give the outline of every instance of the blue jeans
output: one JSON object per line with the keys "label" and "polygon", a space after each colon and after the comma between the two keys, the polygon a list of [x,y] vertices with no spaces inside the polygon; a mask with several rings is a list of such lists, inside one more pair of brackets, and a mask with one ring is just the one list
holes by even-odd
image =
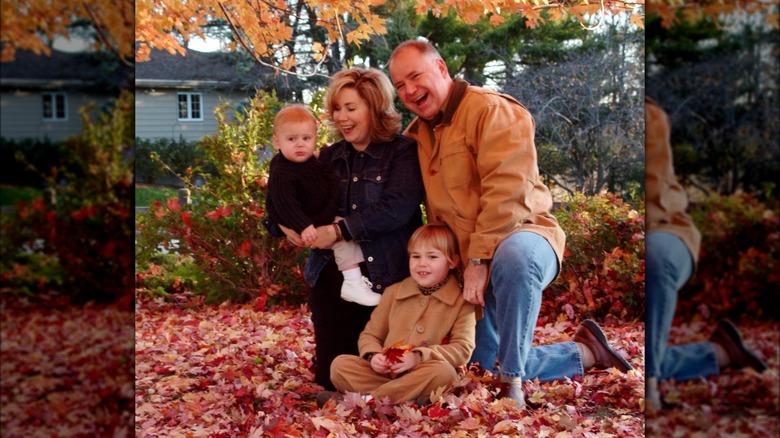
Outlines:
{"label": "blue jeans", "polygon": [[713,346],[710,342],[695,342],[672,347],[667,345],[677,301],[678,290],[691,278],[693,267],[693,259],[687,247],[680,238],[670,232],[651,232],[646,237],[646,272],[646,310],[645,315],[646,329],[646,378],[654,377],[661,381],[673,378],[676,382],[720,374]]}
{"label": "blue jeans", "polygon": [[537,378],[541,381],[550,381],[583,374],[583,366],[579,350],[574,342],[568,342],[532,347],[534,330],[540,309],[543,289],[551,283],[558,271],[558,260],[550,244],[540,235],[530,232],[518,232],[506,238],[496,249],[492,262],[490,282],[485,293],[484,317],[476,323],[476,346],[469,363],[480,363],[483,368],[495,372],[493,366],[498,358],[501,375],[508,377],[520,377],[527,380]]}

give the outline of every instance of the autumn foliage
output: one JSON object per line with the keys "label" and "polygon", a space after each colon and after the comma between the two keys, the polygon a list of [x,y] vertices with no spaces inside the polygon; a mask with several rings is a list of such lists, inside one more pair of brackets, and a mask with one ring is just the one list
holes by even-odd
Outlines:
{"label": "autumn foliage", "polygon": [[181,178],[192,192],[192,204],[181,204],[177,198],[153,204],[146,213],[136,218],[137,228],[136,263],[139,279],[144,283],[148,277],[160,271],[161,264],[153,259],[161,249],[192,259],[192,269],[200,273],[192,283],[192,289],[207,296],[210,302],[218,303],[226,300],[245,301],[256,297],[270,304],[277,302],[296,303],[304,302],[306,288],[302,273],[305,253],[285,240],[270,236],[263,224],[265,200],[266,161],[257,154],[271,154],[270,143],[273,117],[281,104],[272,96],[263,94],[252,100],[235,121],[227,121],[226,112],[230,109],[222,106],[217,114],[219,125],[217,133],[202,140],[198,147],[207,162],[217,170],[202,186],[195,186],[192,175],[203,174],[198,168],[190,169]]}
{"label": "autumn foliage", "polygon": [[702,246],[697,270],[690,282],[681,290],[678,306],[678,316],[684,319],[703,318],[708,319],[727,316],[736,319],[746,315],[759,319],[777,319],[776,304],[780,296],[780,215],[772,208],[747,193],[729,196],[712,195],[691,207],[691,215],[702,234]]}
{"label": "autumn foliage", "polygon": [[9,216],[4,215],[2,239],[2,274],[0,285],[13,287],[17,291],[35,292],[61,288],[78,301],[95,300],[109,302],[121,298],[132,297],[134,291],[132,202],[133,192],[133,161],[130,153],[133,141],[132,120],[134,116],[132,95],[124,92],[112,105],[110,110],[101,113],[98,120],[91,120],[89,106],[82,109],[84,132],[66,141],[63,148],[67,153],[63,163],[50,169],[37,169],[54,194],[55,202],[50,204],[41,199],[19,203]]}
{"label": "autumn foliage", "polygon": [[608,194],[592,196],[576,195],[561,205],[554,213],[566,234],[567,238],[563,264],[559,276],[546,292],[548,299],[543,300],[542,313],[557,315],[567,319],[591,317],[597,320],[603,320],[609,315],[621,320],[642,319],[644,298],[644,211],[636,209],[615,195]]}

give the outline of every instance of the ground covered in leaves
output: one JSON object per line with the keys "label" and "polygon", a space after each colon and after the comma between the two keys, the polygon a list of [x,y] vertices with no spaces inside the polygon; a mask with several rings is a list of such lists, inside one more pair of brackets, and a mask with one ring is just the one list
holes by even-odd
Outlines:
{"label": "ground covered in leaves", "polygon": [[[2,405],[0,425],[4,437],[51,436],[210,436],[465,436],[681,436],[779,436],[780,402],[778,398],[778,323],[737,322],[748,344],[769,362],[770,369],[761,374],[750,371],[726,371],[719,377],[682,383],[668,382],[661,387],[669,406],[662,415],[645,418],[643,410],[643,324],[606,320],[603,326],[613,344],[637,369],[627,374],[611,371],[590,371],[582,378],[553,383],[525,382],[525,388],[530,408],[520,413],[511,402],[494,399],[497,388],[492,378],[475,370],[462,370],[460,382],[428,408],[410,403],[395,405],[348,395],[344,401],[317,409],[314,397],[320,388],[312,383],[313,338],[307,308],[262,309],[254,304],[207,306],[200,297],[184,294],[154,299],[143,293],[139,295],[135,315],[121,306],[94,305],[76,306],[55,300],[34,303],[2,297]],[[535,341],[539,344],[570,340],[578,325],[562,314],[540,320]],[[707,339],[715,321],[687,324],[672,331],[673,344]],[[135,371],[131,359],[135,348]]]}
{"label": "ground covered in leaves", "polygon": [[2,307],[0,323],[0,377],[1,385],[0,434],[4,437],[131,437],[134,432],[133,400],[134,386],[133,358],[134,344],[133,313],[129,305],[102,305],[91,303],[77,306],[70,304],[69,298],[50,294],[41,294],[33,301],[0,291],[2,295]]}
{"label": "ground covered in leaves", "polygon": [[[590,372],[580,379],[554,383],[526,382],[527,401],[535,406],[524,412],[518,411],[512,402],[495,399],[496,387],[491,376],[464,369],[459,385],[443,394],[438,403],[421,408],[411,402],[396,406],[379,401],[364,402],[360,397],[352,396],[318,410],[314,397],[321,388],[312,383],[313,337],[308,311],[304,308],[281,308],[263,311],[250,304],[207,307],[196,297],[179,296],[176,300],[140,299],[136,315],[136,431],[138,436],[420,436],[554,436],[561,433],[570,436],[644,436],[644,416],[642,411],[643,377],[639,370],[624,375],[614,370]],[[606,329],[618,348],[640,369],[644,333],[641,323]],[[570,340],[577,326],[563,319],[538,328],[536,343]]]}

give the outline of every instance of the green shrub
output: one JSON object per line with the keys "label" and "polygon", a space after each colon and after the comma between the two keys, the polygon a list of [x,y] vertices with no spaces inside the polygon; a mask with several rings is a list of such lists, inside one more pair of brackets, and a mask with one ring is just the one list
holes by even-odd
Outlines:
{"label": "green shrub", "polygon": [[554,300],[543,300],[546,314],[566,313],[582,318],[591,317],[602,319],[609,314],[622,319],[642,319],[644,306],[644,212],[635,210],[620,198],[611,194],[588,197],[579,193],[566,201],[554,213],[567,236],[566,246],[562,269],[556,281],[544,292]]}
{"label": "green shrub", "polygon": [[[133,179],[132,142],[133,98],[131,93],[124,92],[113,104],[108,112],[101,113],[97,122],[89,118],[91,107],[82,108],[83,132],[62,143],[66,154],[62,164],[41,175],[55,191],[56,203],[51,206],[39,198],[29,202],[19,202],[3,224],[2,264],[4,269],[19,269],[26,260],[18,255],[23,247],[30,248],[36,253],[55,257],[63,275],[62,282],[63,291],[78,301],[92,300],[109,301],[132,294],[134,290],[133,261],[133,224],[132,215]],[[25,161],[21,154],[16,154],[20,160]]]}
{"label": "green shrub", "polygon": [[270,155],[268,148],[272,134],[272,120],[281,105],[274,96],[260,94],[237,114],[235,121],[229,124],[224,113],[231,108],[224,106],[217,109],[218,133],[203,139],[198,146],[206,162],[215,167],[214,176],[198,187],[192,183],[193,175],[201,171],[196,166],[180,176],[192,193],[192,204],[180,205],[177,198],[151,205],[148,212],[136,218],[137,234],[136,259],[138,264],[149,263],[162,248],[190,257],[194,266],[203,274],[193,285],[194,291],[206,294],[208,302],[215,303],[227,300],[240,301],[256,298],[269,304],[282,303],[298,304],[305,301],[306,286],[301,275],[306,252],[290,245],[286,240],[270,236],[260,221],[264,218],[266,169],[267,161],[258,159],[259,155]]}
{"label": "green shrub", "polygon": [[[43,140],[32,139],[14,140],[0,138],[0,162],[5,163],[3,171],[0,175],[0,182],[8,184],[37,187],[42,187],[47,183],[46,175],[50,175],[52,170],[62,165],[67,152],[60,143],[54,143],[47,139]],[[24,157],[24,161],[20,161],[15,157],[20,156]]]}
{"label": "green shrub", "polygon": [[169,139],[159,139],[153,140],[136,138],[135,165],[136,181],[151,184],[163,179],[178,175],[184,175],[190,167],[199,167],[207,173],[214,172],[212,167],[204,165],[203,151],[197,148],[197,142],[188,142],[181,137],[177,140]]}
{"label": "green shrub", "polygon": [[702,235],[702,244],[697,269],[690,282],[679,292],[678,315],[686,319],[710,315],[739,319],[749,314],[751,318],[776,317],[775,304],[780,296],[780,218],[777,213],[751,195],[743,194],[727,196],[713,195],[690,207],[690,213]]}
{"label": "green shrub", "polygon": [[148,258],[136,264],[136,287],[145,289],[152,294],[166,295],[196,289],[199,281],[203,281],[203,274],[195,264],[192,257],[173,253],[156,252]]}

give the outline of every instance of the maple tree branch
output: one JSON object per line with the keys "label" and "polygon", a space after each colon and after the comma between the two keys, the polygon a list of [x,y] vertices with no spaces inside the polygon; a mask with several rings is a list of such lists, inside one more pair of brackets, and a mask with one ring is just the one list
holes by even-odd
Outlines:
{"label": "maple tree branch", "polygon": [[134,63],[129,61],[125,57],[121,55],[120,50],[111,43],[103,28],[100,24],[98,18],[86,2],[81,3],[91,20],[99,38],[103,44],[105,46],[125,65],[129,67],[133,67]]}
{"label": "maple tree branch", "polygon": [[[314,67],[313,72],[306,74],[289,70],[264,61],[255,53],[255,51],[250,49],[244,38],[240,33],[238,28],[231,18],[231,15],[225,6],[223,2],[218,2],[219,6],[226,18],[228,24],[239,42],[246,52],[249,53],[252,58],[261,65],[272,69],[276,71],[292,75],[303,78],[318,76],[329,78],[330,76],[318,73],[319,68],[327,58],[327,51],[320,61],[315,64]],[[326,45],[329,49],[330,44]]]}

